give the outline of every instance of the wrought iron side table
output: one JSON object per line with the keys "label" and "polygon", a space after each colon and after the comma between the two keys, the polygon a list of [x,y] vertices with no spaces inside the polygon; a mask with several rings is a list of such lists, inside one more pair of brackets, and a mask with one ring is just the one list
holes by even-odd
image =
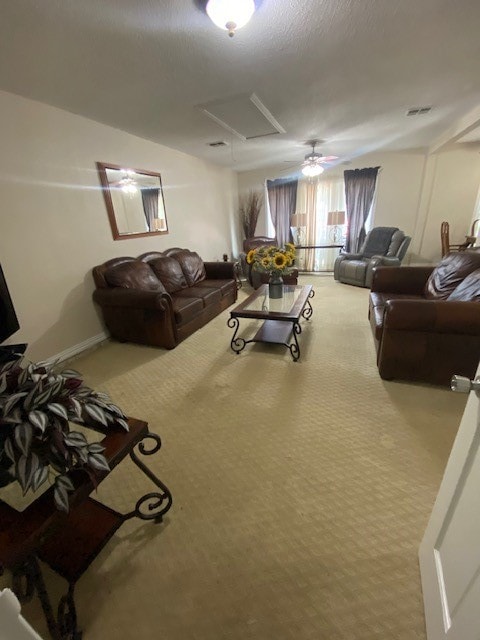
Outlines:
{"label": "wrought iron side table", "polygon": [[[169,490],[146,466],[138,455],[151,455],[159,451],[161,444],[159,436],[150,432],[147,423],[133,418],[129,418],[129,433],[118,430],[99,431],[106,433],[102,443],[105,448],[104,454],[112,469],[128,455],[141,470],[153,483],[157,489],[140,497],[130,512],[122,514],[88,497],[95,487],[88,475],[80,470],[69,475],[76,489],[70,496],[70,512],[66,514],[57,510],[54,505],[52,486],[23,511],[18,511],[0,500],[0,573],[7,568],[12,574],[12,587],[20,602],[26,602],[38,595],[52,640],[79,640],[83,633],[78,629],[74,595],[75,584],[115,532],[125,521],[133,517],[160,522],[172,504],[172,496]],[[55,614],[42,574],[39,559],[45,562],[68,582],[68,591],[60,600]],[[98,472],[97,479],[98,484],[107,476],[109,472]]]}

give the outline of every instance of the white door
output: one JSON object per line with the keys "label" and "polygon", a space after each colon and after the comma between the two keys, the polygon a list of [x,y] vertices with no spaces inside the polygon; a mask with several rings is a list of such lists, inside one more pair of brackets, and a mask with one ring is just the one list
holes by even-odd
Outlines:
{"label": "white door", "polygon": [[458,432],[450,455],[439,491],[419,552],[420,566],[428,640],[480,640],[480,391],[471,390]]}

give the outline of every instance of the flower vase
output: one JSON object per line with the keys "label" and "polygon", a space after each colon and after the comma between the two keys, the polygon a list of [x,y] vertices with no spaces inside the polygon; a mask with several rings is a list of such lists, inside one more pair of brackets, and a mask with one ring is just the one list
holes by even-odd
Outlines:
{"label": "flower vase", "polygon": [[269,298],[274,299],[278,299],[283,297],[283,279],[281,275],[271,274],[269,281]]}

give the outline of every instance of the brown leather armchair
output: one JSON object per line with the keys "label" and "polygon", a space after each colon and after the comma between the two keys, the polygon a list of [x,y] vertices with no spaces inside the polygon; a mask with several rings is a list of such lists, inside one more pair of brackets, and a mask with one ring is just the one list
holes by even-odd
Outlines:
{"label": "brown leather armchair", "polygon": [[397,379],[420,381],[449,386],[452,375],[456,374],[474,378],[480,357],[480,252],[466,250],[460,253],[450,253],[436,266],[402,267],[379,267],[374,270],[369,305],[369,317],[377,352],[377,363],[380,375],[384,380]]}

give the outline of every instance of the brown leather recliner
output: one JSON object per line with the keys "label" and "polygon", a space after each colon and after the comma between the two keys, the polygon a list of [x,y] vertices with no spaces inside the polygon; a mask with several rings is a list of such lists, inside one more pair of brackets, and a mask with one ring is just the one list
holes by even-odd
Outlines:
{"label": "brown leather recliner", "polygon": [[374,270],[369,305],[369,317],[377,351],[377,363],[380,375],[384,379],[398,379],[420,381],[449,386],[452,375],[456,374],[473,378],[480,360],[480,252],[468,251],[458,253],[450,253],[436,266],[402,267],[379,267]]}

